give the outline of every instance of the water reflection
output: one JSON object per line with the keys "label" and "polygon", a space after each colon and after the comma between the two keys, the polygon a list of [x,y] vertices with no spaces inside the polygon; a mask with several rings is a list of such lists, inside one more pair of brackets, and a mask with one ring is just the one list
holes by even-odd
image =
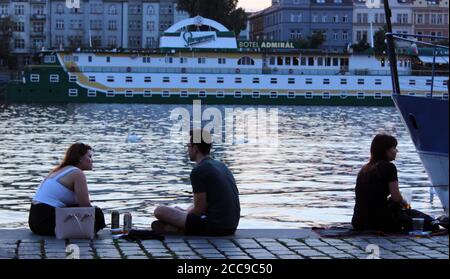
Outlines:
{"label": "water reflection", "polygon": [[[170,116],[171,111],[180,106],[170,105],[98,105],[88,104],[59,106],[15,105],[0,109],[0,226],[20,226],[26,223],[30,199],[40,181],[62,157],[66,148],[75,141],[82,141],[94,146],[94,171],[87,173],[89,187],[95,204],[109,211],[113,209],[133,212],[133,222],[148,226],[153,218],[152,213],[157,204],[174,204],[186,208],[191,201],[191,189],[189,175],[193,165],[187,158],[185,146],[170,139],[170,131],[173,126]],[[354,204],[354,184],[357,172],[368,157],[370,143],[374,134],[383,131],[391,133],[399,139],[399,154],[396,162],[402,187],[425,186],[416,190],[413,206],[430,214],[441,214],[438,198],[430,197],[429,182],[413,145],[394,108],[318,107],[277,107],[279,124],[278,148],[269,145],[257,146],[225,142],[214,146],[214,156],[228,165],[235,175],[241,195],[242,217],[240,228],[285,228],[322,225],[350,221]],[[142,138],[139,143],[125,143],[130,131]],[[220,106],[221,111],[232,107]],[[190,106],[183,106],[191,112]]]}

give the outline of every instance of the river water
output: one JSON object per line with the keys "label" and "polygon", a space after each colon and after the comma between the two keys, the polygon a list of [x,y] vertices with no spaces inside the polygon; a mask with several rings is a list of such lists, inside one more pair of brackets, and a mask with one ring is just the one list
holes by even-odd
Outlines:
{"label": "river water", "polygon": [[[94,170],[86,173],[92,202],[105,210],[108,223],[110,210],[133,213],[133,223],[146,227],[154,220],[153,211],[158,204],[175,205],[186,208],[191,202],[191,189],[189,174],[194,165],[187,158],[185,145],[172,139],[170,133],[176,123],[170,116],[174,109],[185,109],[192,113],[192,106],[162,105],[128,105],[73,104],[56,106],[30,105],[12,105],[0,108],[0,227],[26,227],[30,201],[41,180],[62,158],[67,147],[75,141],[81,141],[94,147]],[[377,132],[388,132],[399,139],[399,152],[396,162],[401,188],[414,187],[413,207],[435,216],[442,213],[439,200],[429,188],[430,183],[412,142],[394,107],[333,107],[279,106],[274,108],[260,107],[265,110],[276,109],[278,114],[278,144],[274,146],[271,138],[267,139],[268,144],[254,145],[245,140],[236,140],[214,144],[213,156],[227,164],[235,177],[240,191],[241,209],[241,220],[239,228],[293,228],[330,225],[335,223],[350,222],[354,204],[354,185],[359,168],[368,160],[371,140]],[[130,132],[140,137],[140,142],[125,142]],[[224,115],[226,110],[236,108],[229,106],[216,106]],[[242,109],[252,109],[243,105]]]}

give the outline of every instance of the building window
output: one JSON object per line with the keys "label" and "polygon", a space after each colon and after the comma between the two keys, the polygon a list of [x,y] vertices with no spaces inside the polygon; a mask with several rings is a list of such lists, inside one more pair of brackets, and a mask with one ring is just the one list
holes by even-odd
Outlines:
{"label": "building window", "polygon": [[113,20],[109,20],[108,23],[108,29],[109,31],[113,31],[117,30],[117,21]]}
{"label": "building window", "polygon": [[151,5],[147,7],[147,15],[153,15],[155,14],[155,10],[153,6]]}
{"label": "building window", "polygon": [[17,15],[24,15],[24,9],[25,9],[24,5],[15,5],[14,8],[14,14]]}
{"label": "building window", "polygon": [[56,20],[56,29],[59,30],[63,30],[64,28],[64,20]]}
{"label": "building window", "polygon": [[108,14],[111,15],[117,15],[117,9],[115,5],[110,5],[108,9]]}

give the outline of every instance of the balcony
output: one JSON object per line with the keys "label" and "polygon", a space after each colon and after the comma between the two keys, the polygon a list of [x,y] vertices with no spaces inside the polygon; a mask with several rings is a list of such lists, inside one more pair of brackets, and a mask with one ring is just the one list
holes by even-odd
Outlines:
{"label": "balcony", "polygon": [[47,15],[43,14],[32,14],[30,17],[31,20],[40,21],[45,21],[47,19]]}

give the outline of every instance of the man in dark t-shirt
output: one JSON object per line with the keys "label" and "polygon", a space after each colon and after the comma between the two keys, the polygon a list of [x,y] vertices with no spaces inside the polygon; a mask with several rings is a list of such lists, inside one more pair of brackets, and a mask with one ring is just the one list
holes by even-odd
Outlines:
{"label": "man in dark t-shirt", "polygon": [[159,221],[154,222],[152,225],[153,230],[161,232],[181,232],[180,230],[189,235],[197,235],[220,236],[234,234],[239,223],[240,215],[240,209],[239,194],[234,177],[228,168],[221,162],[214,160],[210,157],[211,143],[211,136],[206,130],[193,130],[191,133],[188,149],[190,160],[197,163],[191,173],[190,177],[193,190],[194,204],[186,210],[162,206],[157,207],[155,211],[155,216]]}

